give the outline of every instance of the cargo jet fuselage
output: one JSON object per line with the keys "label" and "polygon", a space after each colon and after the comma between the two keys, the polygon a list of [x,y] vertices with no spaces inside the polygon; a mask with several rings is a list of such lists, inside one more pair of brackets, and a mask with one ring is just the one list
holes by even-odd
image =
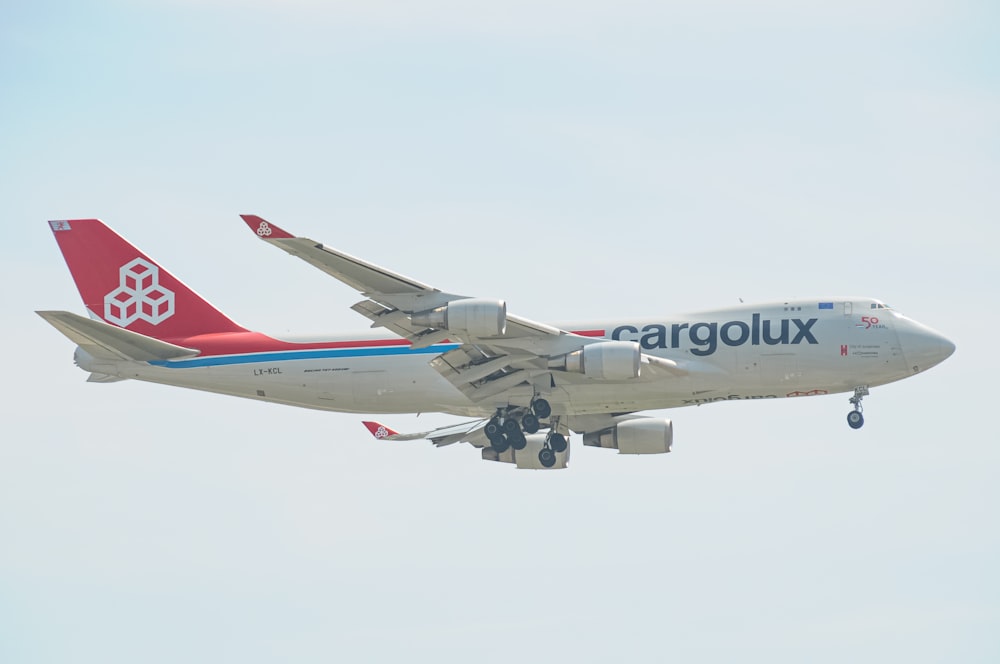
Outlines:
{"label": "cargo jet fuselage", "polygon": [[130,378],[310,408],[359,413],[443,412],[479,418],[473,422],[414,435],[398,434],[382,424],[366,423],[379,438],[402,439],[425,436],[439,445],[466,441],[483,450],[483,457],[533,468],[565,467],[569,455],[565,434],[583,432],[585,444],[615,448],[624,453],[668,452],[673,439],[670,420],[633,415],[636,411],[729,401],[853,393],[848,421],[854,429],[862,426],[861,401],[870,388],[912,376],[940,363],[954,351],[954,345],[940,334],[869,297],[822,297],[734,307],[699,313],[641,320],[593,321],[553,327],[508,314],[504,301],[475,299],[446,293],[303,238],[298,238],[252,215],[243,219],[261,237],[359,290],[367,298],[353,308],[394,335],[371,333],[311,340],[278,339],[240,327],[96,219],[50,222],[92,319],[65,312],[38,312],[78,345],[76,361],[98,383]]}

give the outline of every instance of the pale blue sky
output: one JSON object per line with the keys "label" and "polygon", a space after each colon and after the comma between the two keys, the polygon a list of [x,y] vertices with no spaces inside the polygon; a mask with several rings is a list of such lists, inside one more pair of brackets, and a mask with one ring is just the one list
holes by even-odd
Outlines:
{"label": "pale blue sky", "polygon": [[[997,212],[1000,208],[1000,11],[987,2],[764,3],[396,2],[123,1],[22,3],[0,8],[0,274],[8,340],[0,447],[0,662],[540,661],[994,662],[1000,660],[998,435],[991,414],[996,358]],[[453,292],[503,297],[518,314],[549,321],[657,316],[748,301],[827,293],[877,296],[953,338],[959,351],[926,375],[872,391],[862,431],[846,427],[847,396],[674,410],[674,454],[630,459],[574,444],[570,471],[538,474],[482,462],[472,448],[375,444],[354,415],[312,412],[138,383],[91,385],[72,363],[72,345],[30,312],[83,307],[44,220],[99,216],[245,325],[273,333],[362,330],[367,323],[348,309],[358,295],[248,235],[237,215],[245,211]],[[397,430],[444,424],[453,417],[385,416]]]}

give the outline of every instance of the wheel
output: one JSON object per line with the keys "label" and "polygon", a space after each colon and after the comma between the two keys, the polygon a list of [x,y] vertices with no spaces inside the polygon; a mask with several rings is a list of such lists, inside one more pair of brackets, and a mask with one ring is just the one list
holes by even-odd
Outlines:
{"label": "wheel", "polygon": [[511,444],[506,437],[501,434],[495,438],[490,439],[493,450],[499,454],[506,452],[510,448]]}
{"label": "wheel", "polygon": [[515,419],[509,418],[504,421],[502,426],[503,432],[509,436],[510,434],[520,433],[521,430],[519,425]]}
{"label": "wheel", "polygon": [[862,427],[864,423],[864,419],[862,413],[859,411],[852,411],[847,414],[847,419],[849,426],[853,429],[858,429]]}
{"label": "wheel", "polygon": [[566,437],[564,435],[557,433],[553,433],[549,439],[550,446],[554,452],[559,453],[565,452],[567,448],[568,444]]}
{"label": "wheel", "polygon": [[496,418],[492,418],[487,424],[484,429],[484,433],[491,441],[495,438],[502,435],[502,430],[499,422]]}
{"label": "wheel", "polygon": [[526,448],[527,442],[525,437],[521,432],[506,434],[506,438],[511,448],[518,451]]}
{"label": "wheel", "polygon": [[555,464],[556,460],[555,452],[551,449],[544,447],[538,454],[539,461],[543,467],[550,468]]}
{"label": "wheel", "polygon": [[521,425],[524,432],[530,434],[537,433],[540,428],[539,418],[533,414],[529,413],[522,417]]}
{"label": "wheel", "polygon": [[547,419],[551,414],[551,406],[547,400],[540,398],[532,401],[532,409],[535,415],[540,419]]}

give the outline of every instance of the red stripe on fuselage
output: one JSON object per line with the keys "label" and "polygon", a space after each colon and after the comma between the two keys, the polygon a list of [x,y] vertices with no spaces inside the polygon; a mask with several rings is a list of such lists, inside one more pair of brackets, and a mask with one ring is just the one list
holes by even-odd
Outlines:
{"label": "red stripe on fuselage", "polygon": [[[260,332],[216,333],[178,339],[169,339],[171,343],[201,351],[203,357],[295,350],[305,350],[355,348],[403,347],[410,345],[410,341],[400,338],[311,342],[295,342],[279,340],[261,333]],[[573,333],[585,337],[605,337],[605,330],[584,330]],[[452,343],[446,340],[440,343]]]}
{"label": "red stripe on fuselage", "polygon": [[308,342],[293,342],[279,340],[258,332],[246,332],[244,333],[224,333],[203,335],[182,339],[171,340],[171,342],[181,346],[200,350],[202,356],[216,356],[281,351],[349,348],[390,347],[407,346],[411,343],[405,339],[388,339]]}

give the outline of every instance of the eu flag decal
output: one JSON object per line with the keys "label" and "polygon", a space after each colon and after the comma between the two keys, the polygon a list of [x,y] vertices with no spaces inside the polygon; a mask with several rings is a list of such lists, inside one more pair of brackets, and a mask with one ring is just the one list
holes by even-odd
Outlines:
{"label": "eu flag decal", "polygon": [[834,304],[831,302],[820,302],[817,307],[821,310],[826,309],[830,309],[831,311],[834,307]]}

